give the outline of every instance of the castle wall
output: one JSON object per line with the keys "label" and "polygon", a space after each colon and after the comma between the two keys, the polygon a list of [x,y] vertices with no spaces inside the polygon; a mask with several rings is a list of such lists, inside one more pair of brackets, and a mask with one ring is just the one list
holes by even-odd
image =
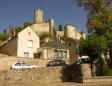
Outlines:
{"label": "castle wall", "polygon": [[48,22],[49,22],[50,29],[50,33],[55,36],[56,36],[56,31],[54,27],[54,19],[51,18]]}
{"label": "castle wall", "polygon": [[60,37],[64,36],[64,32],[62,31],[56,31],[56,37]]}
{"label": "castle wall", "polygon": [[35,10],[34,15],[34,22],[37,23],[42,23],[43,21],[43,11],[39,9],[37,10]]}
{"label": "castle wall", "polygon": [[65,30],[64,35],[65,33],[68,37],[69,38],[78,39],[79,40],[82,36],[84,39],[86,35],[87,34],[76,31],[75,27],[73,25],[69,25],[69,24],[65,26]]}
{"label": "castle wall", "polygon": [[41,34],[42,33],[47,32],[51,34],[55,35],[54,23],[54,19],[50,18],[52,19],[50,19],[46,22],[43,21],[43,11],[39,9],[37,9],[36,11],[35,9],[34,16],[34,23],[31,27],[37,34]]}
{"label": "castle wall", "polygon": [[35,24],[34,24],[30,27],[38,34],[40,34],[44,32],[48,32],[49,34],[50,30],[50,27],[48,21],[47,23]]}

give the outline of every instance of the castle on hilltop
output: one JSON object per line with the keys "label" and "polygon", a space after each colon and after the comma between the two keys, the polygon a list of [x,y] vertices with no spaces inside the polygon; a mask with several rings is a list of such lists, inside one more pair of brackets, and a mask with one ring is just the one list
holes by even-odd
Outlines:
{"label": "castle on hilltop", "polygon": [[78,39],[78,41],[81,37],[85,38],[86,34],[84,32],[80,32],[75,29],[75,26],[68,24],[67,23],[64,27],[64,31],[59,31],[55,29],[54,23],[54,19],[52,19],[52,18],[47,21],[43,21],[43,11],[39,9],[37,10],[35,10],[34,13],[34,24],[31,25],[31,27],[38,35],[44,32],[47,32],[55,36],[56,37],[61,37],[66,34],[68,38]]}
{"label": "castle on hilltop", "polygon": [[[56,30],[54,24],[54,20],[52,18],[47,21],[43,21],[43,11],[39,9],[34,11],[34,23],[32,25],[25,28],[16,35],[11,38],[7,40],[3,43],[0,46],[0,53],[6,54],[12,56],[22,57],[29,58],[34,58],[44,60],[50,60],[50,61],[58,59],[59,60],[64,60],[66,63],[71,64],[75,62],[77,60],[78,56],[78,43],[81,37],[85,38],[86,36],[87,35],[83,32],[80,32],[75,29],[75,26],[68,24],[67,23],[64,27],[64,31],[60,31]],[[48,37],[41,39],[40,35],[44,33],[45,32],[49,33],[53,35],[53,39],[52,39]],[[63,42],[61,39],[61,37],[63,37],[66,36],[68,37],[66,42]],[[42,43],[43,41],[43,45]]]}
{"label": "castle on hilltop", "polygon": [[44,22],[43,19],[43,11],[39,9],[37,10],[35,10],[34,15],[34,23],[31,27],[38,35],[44,32],[49,32],[47,33],[55,34],[54,20],[52,19],[47,20],[49,21]]}

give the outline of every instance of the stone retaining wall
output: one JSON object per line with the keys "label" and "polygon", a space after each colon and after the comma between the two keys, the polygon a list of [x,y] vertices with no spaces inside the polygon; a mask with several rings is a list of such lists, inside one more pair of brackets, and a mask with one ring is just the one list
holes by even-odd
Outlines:
{"label": "stone retaining wall", "polygon": [[92,78],[79,77],[73,79],[71,80],[75,82],[86,83],[93,83],[106,82],[111,82],[112,80],[112,76],[101,76],[99,77],[90,77]]}
{"label": "stone retaining wall", "polygon": [[26,62],[31,65],[37,65],[39,67],[46,67],[46,65],[47,65],[49,61],[52,61],[50,60],[43,60],[30,58],[23,58],[19,57],[9,56],[2,54],[0,54],[0,70],[6,70],[10,69],[12,64],[16,62]]}
{"label": "stone retaining wall", "polygon": [[[13,83],[20,82],[27,82],[25,83],[30,82],[55,82],[68,81],[69,77],[69,75],[68,71],[65,71],[63,72],[64,67],[47,67],[45,68],[28,69],[22,69],[16,70],[18,69],[14,70],[1,70],[0,73],[0,82],[9,82]],[[65,74],[66,72],[66,76],[64,76]]]}

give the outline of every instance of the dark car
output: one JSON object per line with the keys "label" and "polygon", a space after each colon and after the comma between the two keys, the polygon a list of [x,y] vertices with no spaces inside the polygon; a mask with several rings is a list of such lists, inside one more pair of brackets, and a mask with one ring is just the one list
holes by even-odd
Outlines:
{"label": "dark car", "polygon": [[55,61],[50,61],[47,65],[48,67],[53,66],[63,66],[67,65],[64,60],[53,60]]}
{"label": "dark car", "polygon": [[78,65],[79,64],[81,64],[90,63],[90,59],[88,58],[83,58],[81,59],[80,59],[74,63]]}

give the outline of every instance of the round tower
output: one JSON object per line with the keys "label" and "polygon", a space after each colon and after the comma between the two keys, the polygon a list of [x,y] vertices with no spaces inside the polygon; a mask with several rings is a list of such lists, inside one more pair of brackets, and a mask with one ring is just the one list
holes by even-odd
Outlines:
{"label": "round tower", "polygon": [[39,9],[37,9],[36,11],[35,9],[34,16],[34,22],[37,23],[42,23],[43,21],[43,11]]}

